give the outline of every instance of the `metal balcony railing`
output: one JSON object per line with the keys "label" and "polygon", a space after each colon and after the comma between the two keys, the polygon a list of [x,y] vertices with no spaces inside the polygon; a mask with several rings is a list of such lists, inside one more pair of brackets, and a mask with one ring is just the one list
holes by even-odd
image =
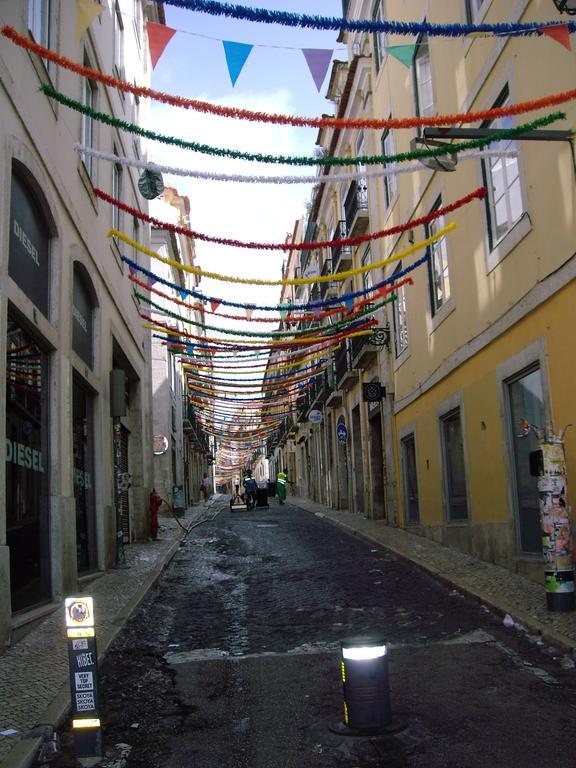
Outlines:
{"label": "metal balcony railing", "polygon": [[368,200],[367,183],[365,179],[352,181],[344,202],[344,207],[345,219],[347,227],[347,231],[353,234],[354,227],[359,214],[368,215]]}
{"label": "metal balcony railing", "polygon": [[336,387],[348,372],[352,370],[350,351],[347,341],[344,341],[336,351],[334,354],[334,366]]}

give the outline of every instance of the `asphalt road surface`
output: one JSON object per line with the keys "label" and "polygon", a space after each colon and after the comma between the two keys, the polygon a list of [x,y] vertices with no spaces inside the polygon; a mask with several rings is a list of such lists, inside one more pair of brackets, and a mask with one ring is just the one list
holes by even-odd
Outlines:
{"label": "asphalt road surface", "polygon": [[[316,515],[272,501],[270,508],[233,513],[226,507],[210,522],[193,529],[147,601],[109,649],[100,678],[103,727],[106,749],[127,755],[127,768],[189,767],[194,768],[400,768],[509,768],[569,768],[576,765],[576,673],[568,661],[521,630],[508,628],[484,607],[441,585],[414,566],[343,531]],[[388,641],[392,709],[404,729],[393,736],[345,737],[330,730],[344,719],[340,675],[340,641],[350,635],[381,632]]]}

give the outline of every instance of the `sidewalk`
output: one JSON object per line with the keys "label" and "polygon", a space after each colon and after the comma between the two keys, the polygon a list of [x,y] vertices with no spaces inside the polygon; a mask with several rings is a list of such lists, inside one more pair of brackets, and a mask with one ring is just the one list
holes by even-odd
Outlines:
{"label": "sidewalk", "polygon": [[[14,729],[17,733],[6,736],[0,735],[0,768],[27,768],[33,761],[45,735],[51,734],[55,726],[66,714],[70,706],[70,696],[67,651],[63,609],[57,608],[20,641],[0,656],[0,731]],[[79,593],[93,596],[97,626],[97,642],[99,661],[103,658],[107,649],[126,621],[139,605],[179,547],[180,541],[185,532],[174,518],[160,516],[159,540],[130,544],[126,549],[127,569],[107,571],[85,585]],[[219,493],[211,498],[206,506],[199,505],[189,508],[180,522],[187,527],[194,523],[212,517],[215,510],[209,509],[223,498]]]}
{"label": "sidewalk", "polygon": [[386,548],[400,557],[409,560],[450,586],[480,601],[502,615],[509,614],[517,622],[533,633],[541,634],[543,640],[573,656],[576,646],[576,613],[549,613],[546,608],[544,577],[541,585],[519,575],[400,528],[389,527],[383,521],[369,520],[345,510],[333,510],[304,498],[289,497],[286,502],[323,517],[342,528],[368,541]]}
{"label": "sidewalk", "polygon": [[[479,600],[503,615],[508,614],[533,633],[540,633],[544,640],[571,654],[576,647],[576,613],[554,614],[546,612],[544,587],[501,568],[448,548],[402,529],[388,527],[381,521],[368,520],[345,511],[333,510],[303,498],[289,497],[287,503],[318,515],[341,528],[414,563],[448,585]],[[44,736],[66,715],[70,705],[67,654],[62,610],[58,608],[17,644],[0,657],[0,731],[15,729],[17,734],[0,737],[0,768],[26,768],[31,765]],[[129,545],[126,549],[128,569],[107,571],[85,586],[84,593],[94,596],[97,625],[97,641],[100,660],[129,617],[136,609],[177,550],[184,532],[173,518],[161,517],[159,540]],[[199,505],[189,509],[181,521],[186,527],[211,517],[215,510]],[[207,506],[225,504],[228,497],[214,495]]]}

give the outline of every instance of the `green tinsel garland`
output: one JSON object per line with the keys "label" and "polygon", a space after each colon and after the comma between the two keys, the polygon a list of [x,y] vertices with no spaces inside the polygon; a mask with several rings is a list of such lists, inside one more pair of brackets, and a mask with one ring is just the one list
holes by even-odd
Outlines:
{"label": "green tinsel garland", "polygon": [[305,157],[258,154],[223,148],[218,148],[156,133],[90,108],[66,96],[47,84],[42,84],[39,89],[49,97],[68,107],[84,114],[91,118],[107,124],[150,139],[209,155],[267,163],[310,166],[343,166],[385,164],[438,156],[483,147],[498,141],[512,138],[516,135],[548,125],[558,120],[566,119],[566,113],[557,112],[513,128],[497,131],[493,136],[459,143],[447,144],[436,149],[417,150],[388,156],[384,155],[349,157]]}

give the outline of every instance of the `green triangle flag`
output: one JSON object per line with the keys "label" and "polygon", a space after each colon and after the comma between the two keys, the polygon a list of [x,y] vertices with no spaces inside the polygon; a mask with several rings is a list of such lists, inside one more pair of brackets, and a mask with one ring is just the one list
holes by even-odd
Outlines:
{"label": "green triangle flag", "polygon": [[407,67],[411,68],[416,48],[416,44],[410,44],[408,45],[385,46],[385,51],[391,55]]}

